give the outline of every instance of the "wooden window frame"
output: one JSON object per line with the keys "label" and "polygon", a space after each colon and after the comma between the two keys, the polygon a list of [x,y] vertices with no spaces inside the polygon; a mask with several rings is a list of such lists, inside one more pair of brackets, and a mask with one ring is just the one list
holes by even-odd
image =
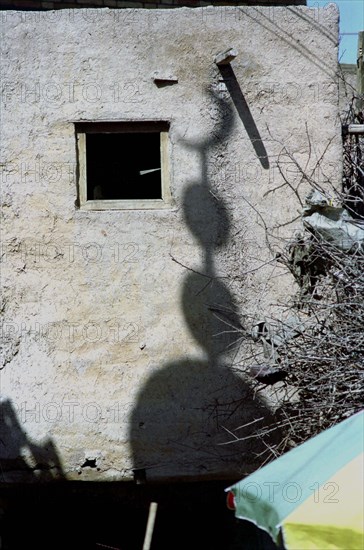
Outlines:
{"label": "wooden window frame", "polygon": [[[77,147],[78,165],[78,203],[80,210],[133,210],[170,209],[172,206],[172,200],[170,188],[169,151],[170,146],[169,139],[169,121],[142,120],[144,121],[131,120],[123,121],[102,122],[98,121],[86,122],[76,122],[75,127]],[[87,200],[87,188],[86,135],[89,133],[105,134],[116,133],[160,133],[161,184],[161,199],[127,199],[129,200],[117,199]]]}

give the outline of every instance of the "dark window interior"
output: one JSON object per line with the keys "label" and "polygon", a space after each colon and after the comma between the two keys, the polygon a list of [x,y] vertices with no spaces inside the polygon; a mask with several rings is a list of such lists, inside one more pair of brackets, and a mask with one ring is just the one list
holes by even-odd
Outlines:
{"label": "dark window interior", "polygon": [[107,200],[162,199],[160,145],[160,132],[145,132],[143,133],[86,133],[87,185],[87,200]]}

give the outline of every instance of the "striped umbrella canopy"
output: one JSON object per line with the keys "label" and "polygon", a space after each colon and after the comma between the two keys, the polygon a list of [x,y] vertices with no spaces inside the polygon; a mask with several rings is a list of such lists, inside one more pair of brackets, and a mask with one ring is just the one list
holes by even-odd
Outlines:
{"label": "striped umbrella canopy", "polygon": [[364,465],[363,461],[364,439],[364,411],[361,411],[288,452],[246,478],[227,489],[234,502],[236,517],[250,521],[269,533],[277,545],[280,543],[282,534],[285,547],[289,550],[328,550],[332,549],[353,550],[364,550],[364,493]]}

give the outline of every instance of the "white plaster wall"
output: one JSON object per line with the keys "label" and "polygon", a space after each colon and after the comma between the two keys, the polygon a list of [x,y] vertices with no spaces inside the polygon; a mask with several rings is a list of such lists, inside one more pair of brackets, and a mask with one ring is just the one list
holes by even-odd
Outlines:
{"label": "white plaster wall", "polygon": [[[233,354],[227,352],[228,338],[221,343],[216,333],[217,321],[206,307],[232,304],[242,311],[261,311],[293,291],[291,280],[277,277],[280,268],[272,266],[244,275],[272,257],[266,247],[260,214],[269,228],[297,217],[298,199],[286,186],[267,194],[283,182],[275,164],[283,144],[303,162],[307,161],[307,129],[312,145],[311,167],[328,145],[323,163],[335,182],[340,182],[341,152],[337,78],[338,12],[333,4],[322,10],[301,7],[275,8],[236,7],[166,10],[93,10],[34,13],[2,12],[2,101],[1,105],[2,189],[2,304],[4,365],[0,375],[3,408],[2,439],[13,442],[0,449],[5,481],[47,479],[60,475],[70,479],[114,480],[131,479],[134,468],[146,468],[147,478],[178,478],[235,476],[253,468],[256,463],[250,441],[234,446],[219,446],[229,439],[228,431],[269,412],[265,401],[253,398],[242,372],[231,367]],[[161,211],[84,212],[76,208],[77,187],[75,120],[170,120],[170,161],[173,208]],[[231,65],[236,79],[232,98],[212,60],[215,54],[232,46],[240,53]],[[155,71],[177,75],[177,85],[158,88],[152,80]],[[294,230],[292,224],[274,232],[280,239]],[[220,277],[202,291],[208,280],[198,272]],[[188,271],[170,257],[193,269]]]}

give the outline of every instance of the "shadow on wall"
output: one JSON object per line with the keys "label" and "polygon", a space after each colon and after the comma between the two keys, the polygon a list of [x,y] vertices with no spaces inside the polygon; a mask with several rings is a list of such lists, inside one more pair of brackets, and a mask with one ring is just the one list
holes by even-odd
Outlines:
{"label": "shadow on wall", "polygon": [[242,92],[234,72],[230,64],[219,66],[220,73],[228,91],[234,103],[237,112],[254,149],[263,169],[269,169],[269,162],[268,155],[263,142],[248,105]]}
{"label": "shadow on wall", "polygon": [[28,439],[26,432],[21,427],[16,413],[10,400],[6,400],[0,403],[0,483],[13,483],[26,481],[29,482],[41,482],[64,478],[61,464],[54,444],[50,438],[42,445],[38,445]]}
{"label": "shadow on wall", "polygon": [[[201,164],[201,180],[188,183],[183,196],[183,214],[186,225],[197,241],[201,250],[201,267],[186,273],[181,290],[181,309],[190,331],[205,355],[205,360],[183,357],[162,366],[152,374],[140,391],[130,421],[130,440],[132,447],[135,478],[153,480],[166,478],[203,477],[238,477],[248,470],[252,470],[259,465],[258,455],[264,450],[260,442],[249,437],[255,429],[269,422],[270,413],[263,400],[254,395],[250,385],[236,375],[226,361],[227,350],[232,349],[237,342],[239,322],[233,297],[228,288],[216,274],[214,263],[215,252],[229,243],[231,222],[230,214],[224,200],[211,190],[207,174],[207,162],[212,152],[231,136],[233,126],[241,120],[263,167],[269,168],[267,153],[251,114],[233,73],[228,72],[230,90],[234,91],[233,103],[227,102],[210,92],[220,114],[219,122],[211,137],[195,141],[182,142],[184,147],[198,152]],[[232,438],[227,431],[258,419],[262,420],[240,431],[246,441],[225,445]]]}
{"label": "shadow on wall", "polygon": [[[291,49],[295,50],[297,59],[301,55],[308,60],[321,72],[326,74],[335,85],[337,82],[337,66],[327,61],[325,56],[320,53],[315,53],[314,49],[307,46],[305,41],[298,38],[292,32],[285,29],[282,20],[285,12],[281,12],[281,18],[272,16],[272,12],[265,12],[257,7],[252,5],[248,10],[242,6],[237,8],[243,16],[251,19],[266,31],[274,36],[274,39],[284,43]],[[317,32],[334,46],[336,46],[338,41],[338,36],[330,31],[325,24],[319,23],[318,3],[315,7],[316,14],[311,8],[311,14],[304,11],[299,7],[289,6],[286,9],[288,13],[294,16],[296,20],[301,19],[308,25]],[[320,16],[325,17],[323,10]]]}
{"label": "shadow on wall", "polygon": [[[0,401],[0,548],[7,550],[16,550],[26,547],[46,548],[40,543],[41,535],[37,524],[39,505],[38,499],[33,496],[31,500],[24,498],[26,493],[24,482],[32,486],[36,485],[45,487],[45,482],[64,479],[62,468],[55,445],[50,438],[41,445],[35,443],[27,437],[26,433],[21,426],[16,412],[10,400]],[[28,517],[35,520],[31,526]],[[49,502],[48,509],[52,510],[52,502]],[[44,514],[42,526],[44,527]]]}

